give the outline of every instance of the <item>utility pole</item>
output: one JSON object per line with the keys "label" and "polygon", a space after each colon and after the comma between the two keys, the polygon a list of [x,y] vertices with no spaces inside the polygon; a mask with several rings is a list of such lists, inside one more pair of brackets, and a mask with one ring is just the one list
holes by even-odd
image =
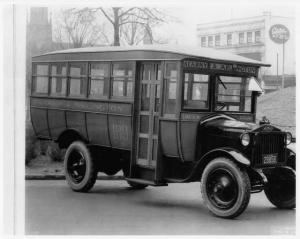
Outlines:
{"label": "utility pole", "polygon": [[285,37],[283,40],[283,54],[282,69],[282,90],[284,87],[284,68],[285,60],[284,62],[285,58]]}
{"label": "utility pole", "polygon": [[279,89],[280,82],[279,81],[278,68],[278,52],[277,55],[277,64],[276,73],[277,71],[276,77],[277,75],[276,79],[277,89]]}

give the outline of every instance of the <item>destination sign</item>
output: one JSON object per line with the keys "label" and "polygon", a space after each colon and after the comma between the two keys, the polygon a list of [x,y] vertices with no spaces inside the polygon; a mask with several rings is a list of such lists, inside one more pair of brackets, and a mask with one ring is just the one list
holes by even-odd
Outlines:
{"label": "destination sign", "polygon": [[216,63],[212,62],[198,61],[190,60],[185,60],[183,63],[184,69],[195,70],[207,70],[212,71],[227,72],[242,73],[256,75],[257,71],[257,67],[241,65],[239,64]]}

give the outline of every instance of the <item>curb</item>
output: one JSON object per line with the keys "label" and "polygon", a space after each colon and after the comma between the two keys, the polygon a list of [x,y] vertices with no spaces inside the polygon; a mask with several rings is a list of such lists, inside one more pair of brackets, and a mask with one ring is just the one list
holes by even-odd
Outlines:
{"label": "curb", "polygon": [[[65,180],[65,176],[63,175],[25,175],[25,180]],[[97,176],[97,180],[124,180],[124,176],[118,175],[109,176],[105,175],[99,175],[101,176]]]}

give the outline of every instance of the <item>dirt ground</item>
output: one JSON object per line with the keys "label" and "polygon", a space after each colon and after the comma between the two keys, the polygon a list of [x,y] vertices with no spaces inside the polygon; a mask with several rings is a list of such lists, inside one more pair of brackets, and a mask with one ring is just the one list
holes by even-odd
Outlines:
{"label": "dirt ground", "polygon": [[64,174],[63,163],[64,162],[54,162],[49,156],[45,155],[38,155],[35,159],[31,160],[29,164],[25,167],[26,175],[62,175]]}
{"label": "dirt ground", "polygon": [[263,117],[261,116],[266,116],[270,121],[274,125],[280,128],[285,131],[290,131],[295,138],[296,134],[296,87],[290,87],[263,95],[258,98],[257,107],[257,122]]}

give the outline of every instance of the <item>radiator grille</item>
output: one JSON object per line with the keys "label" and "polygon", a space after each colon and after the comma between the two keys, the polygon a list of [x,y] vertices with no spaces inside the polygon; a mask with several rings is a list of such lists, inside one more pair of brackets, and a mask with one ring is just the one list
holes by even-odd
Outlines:
{"label": "radiator grille", "polygon": [[[259,166],[271,166],[279,164],[283,164],[285,161],[285,154],[284,156],[285,148],[285,133],[279,132],[269,132],[267,133],[258,133],[258,134],[254,136],[254,141],[253,158],[252,156],[254,166],[258,167]],[[264,155],[276,155],[277,159],[277,163],[265,164],[264,165],[263,158]]]}

